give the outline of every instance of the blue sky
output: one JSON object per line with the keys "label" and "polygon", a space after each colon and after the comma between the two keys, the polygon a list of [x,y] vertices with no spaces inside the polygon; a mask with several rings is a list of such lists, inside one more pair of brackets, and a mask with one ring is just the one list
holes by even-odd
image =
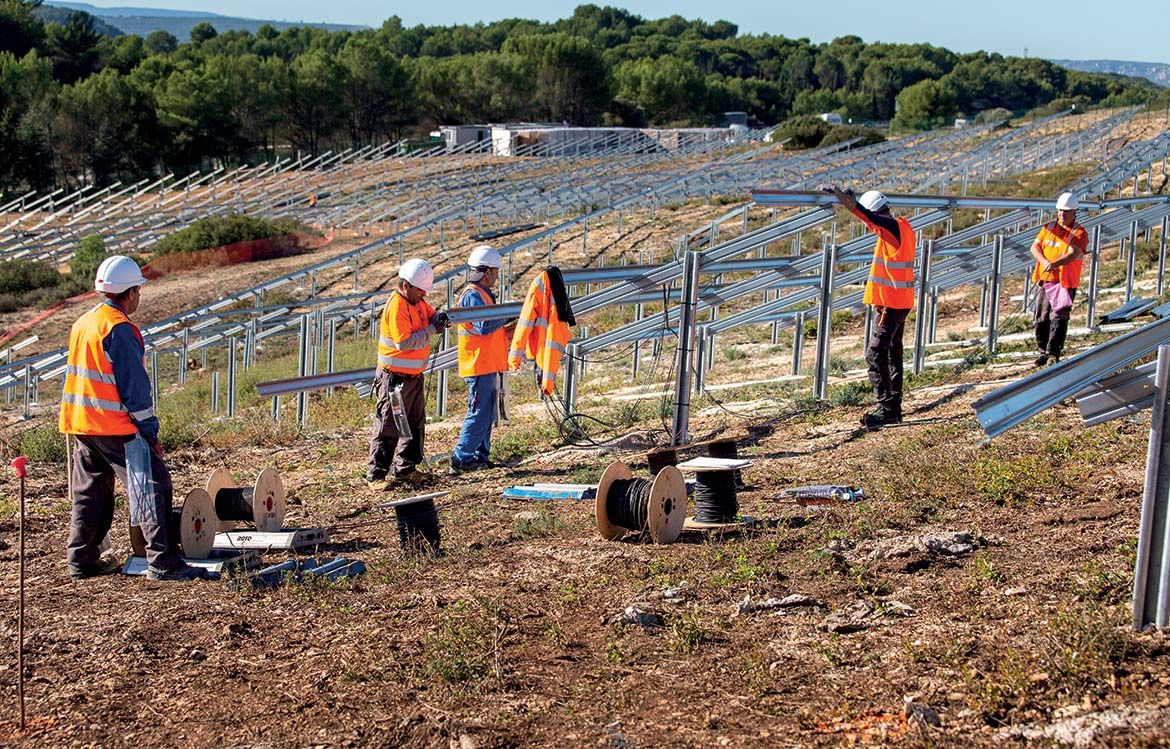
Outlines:
{"label": "blue sky", "polygon": [[[630,0],[608,3],[651,19],[676,13],[688,18],[725,19],[736,23],[742,33],[773,33],[820,42],[851,33],[869,41],[926,42],[958,51],[991,50],[1008,54],[1070,59],[1116,59],[1170,63],[1170,4],[1165,0],[1122,0],[1115,2],[1060,0],[1051,3],[1028,0],[929,1],[925,0],[742,0],[724,5],[704,0]],[[306,20],[378,26],[388,16],[398,14],[407,25],[468,23],[518,17],[552,20],[570,15],[578,0],[495,0],[491,2],[452,0],[434,5],[418,2],[400,5],[367,0],[338,0],[330,3],[302,0],[88,0],[98,6],[139,6],[210,11],[222,14],[279,20]]]}

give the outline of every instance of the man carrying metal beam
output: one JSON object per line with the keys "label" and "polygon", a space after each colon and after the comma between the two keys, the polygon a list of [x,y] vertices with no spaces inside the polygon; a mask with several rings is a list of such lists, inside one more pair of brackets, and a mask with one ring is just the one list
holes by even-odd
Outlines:
{"label": "man carrying metal beam", "polygon": [[67,558],[71,578],[80,580],[117,571],[121,565],[113,558],[100,556],[100,545],[110,529],[114,514],[114,479],[116,475],[129,492],[131,523],[139,527],[145,539],[148,579],[181,581],[206,578],[207,572],[183,562],[177,538],[172,537],[167,521],[171,515],[173,487],[158,438],[159,422],[154,413],[151,385],[143,363],[144,341],[138,328],[129,318],[139,307],[141,286],[147,281],[132,258],[116,255],[105,259],[96,272],[95,289],[107,298],[76,321],[72,327],[58,430],[76,440],[71,465],[72,513]]}
{"label": "man carrying metal beam", "polygon": [[875,410],[862,416],[860,424],[868,429],[902,422],[903,378],[903,335],[906,319],[914,304],[916,238],[910,223],[904,218],[893,218],[886,195],[876,190],[866,191],[858,200],[850,190],[842,190],[835,185],[821,185],[821,190],[834,194],[839,203],[859,219],[877,238],[869,277],[865,287],[863,303],[873,307],[873,329],[866,348],[869,380],[874,389],[877,406]]}
{"label": "man carrying metal beam", "polygon": [[[468,411],[450,461],[451,473],[455,474],[492,466],[489,459],[491,433],[496,414],[501,376],[508,368],[508,346],[515,324],[507,325],[505,320],[489,320],[457,325],[459,374],[468,383]],[[459,306],[463,308],[496,304],[496,298],[491,290],[500,277],[501,257],[492,246],[485,244],[474,248],[468,257],[469,282],[460,299]]]}
{"label": "man carrying metal beam", "polygon": [[1038,368],[1060,360],[1066,338],[1073,301],[1079,285],[1084,255],[1088,245],[1088,233],[1076,221],[1076,213],[1079,206],[1079,199],[1073,193],[1063,193],[1056,202],[1057,220],[1043,225],[1031,249],[1031,255],[1037,261],[1031,277],[1043,293],[1038,294],[1034,317],[1035,338],[1040,355],[1034,362]]}
{"label": "man carrying metal beam", "polygon": [[433,286],[434,272],[425,260],[413,258],[404,262],[398,272],[398,289],[391,294],[383,310],[379,323],[378,360],[373,389],[376,404],[374,429],[371,437],[366,478],[371,489],[387,490],[399,482],[422,483],[427,477],[418,470],[423,460],[425,421],[425,394],[422,377],[429,361],[432,337],[441,333],[447,326],[447,313],[435,311],[424,299]]}

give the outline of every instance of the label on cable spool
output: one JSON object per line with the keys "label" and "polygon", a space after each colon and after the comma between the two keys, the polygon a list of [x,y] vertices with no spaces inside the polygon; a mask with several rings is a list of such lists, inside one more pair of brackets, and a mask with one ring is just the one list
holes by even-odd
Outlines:
{"label": "label on cable spool", "polygon": [[714,458],[700,456],[679,464],[677,467],[683,470],[704,471],[719,470],[736,470],[752,466],[751,460]]}

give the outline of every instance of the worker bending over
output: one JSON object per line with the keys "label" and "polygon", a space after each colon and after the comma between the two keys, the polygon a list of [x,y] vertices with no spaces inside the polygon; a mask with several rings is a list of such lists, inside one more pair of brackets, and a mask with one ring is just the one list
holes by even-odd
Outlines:
{"label": "worker bending over", "polygon": [[390,296],[383,310],[379,323],[378,360],[373,389],[376,404],[374,430],[371,438],[366,479],[371,488],[384,490],[399,482],[422,483],[427,477],[418,470],[424,458],[425,400],[423,373],[428,365],[432,338],[447,327],[447,314],[435,311],[424,299],[433,286],[433,270],[425,260],[414,258],[403,263],[398,272],[398,287]]}
{"label": "worker bending over", "polygon": [[[158,442],[159,422],[154,412],[151,385],[144,366],[144,340],[137,326],[129,318],[139,307],[141,287],[146,281],[133,259],[118,255],[107,258],[98,268],[94,288],[106,298],[72,325],[59,420],[59,431],[76,439],[71,468],[72,504],[70,536],[67,547],[67,564],[74,581],[117,571],[121,565],[112,557],[100,557],[99,546],[111,528],[114,512],[114,476],[131,492],[131,513],[145,539],[148,579],[187,581],[207,577],[207,572],[184,563],[176,538],[171,537],[166,521],[171,515],[173,485]],[[131,477],[137,490],[132,492],[128,477],[128,461]]]}
{"label": "worker bending over", "polygon": [[1076,223],[1076,213],[1079,206],[1079,199],[1071,193],[1063,193],[1056,202],[1057,220],[1043,225],[1031,249],[1031,255],[1036,261],[1031,280],[1039,285],[1034,317],[1034,333],[1040,355],[1034,362],[1038,368],[1060,360],[1066,338],[1073,301],[1078,288],[1088,239],[1085,229]]}
{"label": "worker bending over", "polygon": [[859,219],[877,238],[869,277],[865,286],[863,303],[873,307],[873,327],[866,349],[869,380],[874,390],[877,408],[861,417],[862,426],[873,428],[902,422],[903,382],[903,335],[906,319],[914,304],[914,271],[916,239],[913,229],[905,218],[894,218],[889,208],[887,196],[876,190],[867,191],[857,200],[851,190],[844,191],[833,185],[822,185],[821,189],[836,196],[838,202]]}
{"label": "worker bending over", "polygon": [[[468,410],[450,461],[451,472],[455,474],[493,466],[489,458],[491,434],[497,411],[501,374],[508,369],[508,347],[512,329],[502,319],[457,324],[459,374],[468,383]],[[472,250],[467,261],[469,282],[458,303],[462,309],[497,304],[492,289],[499,279],[501,260],[499,253],[489,245],[480,245]]]}

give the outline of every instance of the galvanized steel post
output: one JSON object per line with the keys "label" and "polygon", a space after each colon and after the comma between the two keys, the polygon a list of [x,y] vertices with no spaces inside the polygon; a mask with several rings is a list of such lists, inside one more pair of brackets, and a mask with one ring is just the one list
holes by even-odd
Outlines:
{"label": "galvanized steel post", "polygon": [[1157,270],[1156,291],[1156,295],[1160,297],[1164,290],[1164,276],[1166,263],[1167,241],[1167,236],[1170,231],[1170,217],[1163,217],[1161,224],[1161,229],[1159,243],[1159,249]]}
{"label": "galvanized steel post", "polygon": [[152,403],[157,404],[159,396],[159,381],[158,354],[158,350],[151,350],[151,389]]}
{"label": "galvanized steel post", "polygon": [[1138,230],[1138,224],[1135,220],[1130,227],[1130,233],[1128,238],[1129,250],[1127,257],[1125,292],[1125,302],[1129,302],[1133,295],[1133,289],[1135,280]]}
{"label": "galvanized steel post", "polygon": [[[300,321],[298,361],[298,376],[303,377],[309,375],[309,360],[312,349],[310,334],[310,316],[302,313]],[[298,427],[302,428],[307,425],[308,407],[308,392],[299,392],[297,396],[297,421]]]}
{"label": "galvanized steel post", "polygon": [[1004,239],[1003,234],[996,234],[993,245],[992,268],[988,299],[988,351],[993,354],[997,352],[998,338],[997,332],[999,317],[999,305]]}
{"label": "galvanized steel post", "polygon": [[179,384],[185,384],[187,380],[187,363],[189,347],[189,342],[190,328],[184,327],[182,331],[180,349],[179,347],[178,378]]}
{"label": "galvanized steel post", "polygon": [[803,345],[804,337],[805,311],[796,311],[794,319],[791,375],[799,375],[802,365]]}
{"label": "galvanized steel post", "polygon": [[1159,346],[1155,376],[1155,395],[1153,405],[1133,587],[1132,608],[1132,622],[1135,629],[1140,630],[1151,624],[1158,628],[1166,627],[1170,618],[1170,440],[1166,439],[1170,426],[1170,345]]}
{"label": "galvanized steel post", "polygon": [[1092,330],[1097,330],[1096,317],[1096,307],[1098,294],[1101,241],[1101,226],[1095,226],[1092,230],[1090,246],[1090,261],[1089,286],[1086,303],[1086,326]]}
{"label": "galvanized steel post", "polygon": [[577,345],[571,342],[566,348],[565,357],[563,358],[564,380],[563,394],[564,410],[565,415],[573,413],[575,408],[576,393],[578,384],[577,363]]}
{"label": "galvanized steel post", "polygon": [[220,374],[217,370],[211,373],[211,410],[213,414],[219,413],[220,393]]}
{"label": "galvanized steel post", "polygon": [[228,356],[227,367],[227,416],[232,418],[235,414],[236,398],[236,382],[238,347],[238,341],[237,337],[233,336],[229,338],[227,352]]}
{"label": "galvanized steel post", "polygon": [[696,311],[698,296],[700,259],[699,254],[687,251],[684,256],[684,281],[678,333],[678,349],[676,369],[675,398],[671,445],[676,446],[685,444],[688,439],[691,396],[691,383],[695,338]]}
{"label": "galvanized steel post", "polygon": [[814,378],[814,396],[819,399],[825,399],[827,394],[829,371],[829,350],[832,316],[832,297],[836,259],[836,246],[829,235],[825,233],[822,237],[822,263],[817,328],[815,369]]}
{"label": "galvanized steel post", "polygon": [[914,374],[921,374],[924,365],[926,337],[929,330],[929,308],[932,257],[934,250],[934,240],[926,240],[923,245],[919,264],[918,283],[916,299],[915,332],[912,370]]}

